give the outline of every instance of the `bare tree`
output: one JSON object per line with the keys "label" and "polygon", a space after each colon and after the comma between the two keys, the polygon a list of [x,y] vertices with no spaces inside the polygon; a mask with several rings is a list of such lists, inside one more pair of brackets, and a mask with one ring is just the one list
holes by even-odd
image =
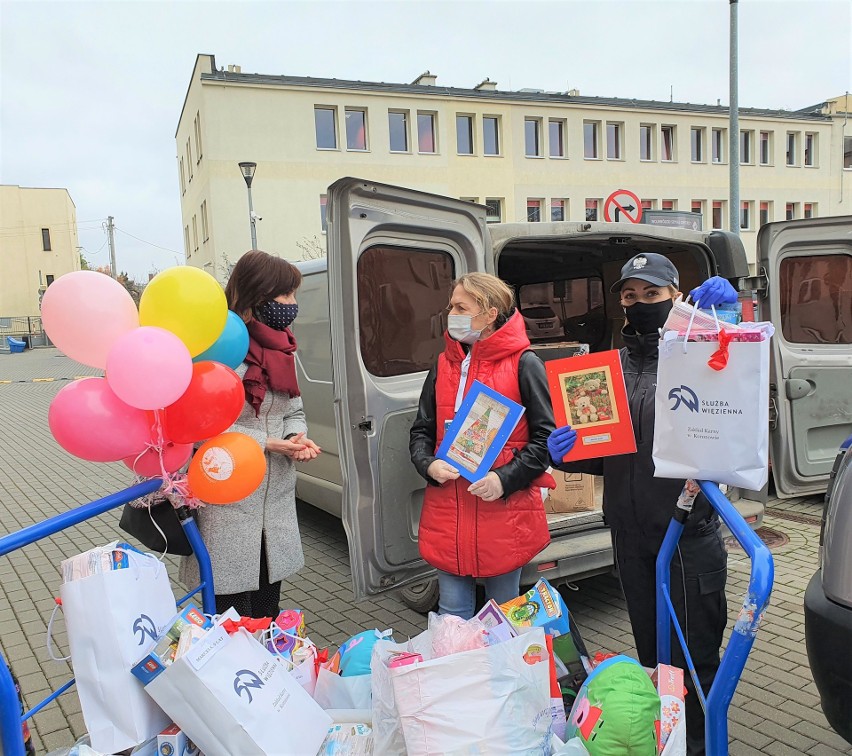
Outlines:
{"label": "bare tree", "polygon": [[304,237],[300,240],[296,241],[296,245],[302,252],[300,259],[303,261],[325,258],[327,254],[325,242],[315,235],[311,237]]}

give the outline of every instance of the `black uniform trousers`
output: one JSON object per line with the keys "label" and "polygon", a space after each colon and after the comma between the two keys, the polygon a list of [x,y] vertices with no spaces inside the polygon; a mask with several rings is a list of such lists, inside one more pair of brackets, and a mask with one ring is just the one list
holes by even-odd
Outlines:
{"label": "black uniform trousers", "polygon": [[[683,534],[672,560],[670,589],[672,602],[703,690],[708,694],[720,662],[719,654],[727,618],[727,605],[725,591],[727,555],[717,522],[708,522],[699,532]],[[612,532],[614,552],[640,663],[652,669],[657,664],[656,641],[656,586],[655,571],[657,547],[649,538],[637,532],[621,530]],[[671,664],[683,669],[688,692],[685,701],[687,724],[687,747],[689,756],[701,756],[705,753],[704,736],[705,719],[703,710],[688,672],[679,641],[672,629],[671,638]]]}
{"label": "black uniform trousers", "polygon": [[262,535],[261,540],[261,556],[259,578],[259,589],[252,591],[247,591],[231,594],[219,594],[215,596],[217,614],[221,614],[229,608],[233,606],[241,616],[255,618],[276,617],[280,611],[280,596],[282,580],[269,584],[265,539]]}

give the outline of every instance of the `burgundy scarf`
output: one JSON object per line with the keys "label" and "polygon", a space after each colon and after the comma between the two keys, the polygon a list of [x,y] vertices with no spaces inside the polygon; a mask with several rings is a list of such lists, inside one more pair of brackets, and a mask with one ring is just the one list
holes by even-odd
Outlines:
{"label": "burgundy scarf", "polygon": [[300,396],[295,367],[294,353],[297,346],[295,338],[289,327],[283,331],[276,330],[253,318],[246,324],[250,339],[249,348],[245,361],[248,365],[243,382],[247,402],[251,404],[257,416],[268,388],[287,393],[291,396]]}

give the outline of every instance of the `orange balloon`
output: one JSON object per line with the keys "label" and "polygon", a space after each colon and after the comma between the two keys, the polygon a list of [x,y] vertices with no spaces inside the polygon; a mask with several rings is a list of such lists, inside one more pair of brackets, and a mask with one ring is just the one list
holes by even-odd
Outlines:
{"label": "orange balloon", "polygon": [[257,489],[265,477],[267,467],[264,451],[256,441],[245,434],[237,432],[226,432],[214,437],[203,444],[192,458],[187,475],[188,483],[194,497],[211,504],[231,504],[246,498]]}

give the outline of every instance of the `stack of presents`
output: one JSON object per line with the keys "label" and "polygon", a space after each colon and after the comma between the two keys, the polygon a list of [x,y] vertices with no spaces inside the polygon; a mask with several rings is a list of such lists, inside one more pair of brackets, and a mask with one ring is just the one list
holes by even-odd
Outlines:
{"label": "stack of presents", "polygon": [[683,671],[664,665],[650,671],[626,656],[589,657],[561,595],[542,579],[529,592],[501,606],[490,600],[471,621],[448,615],[429,614],[428,629],[414,638],[396,638],[391,630],[366,629],[350,638],[333,654],[310,640],[310,618],[296,607],[269,619],[239,617],[234,610],[210,617],[190,603],[178,610],[163,563],[125,544],[112,543],[63,563],[62,605],[87,738],[63,753],[79,756],[124,753],[178,756],[364,754],[548,754],[672,756],[685,753]]}

